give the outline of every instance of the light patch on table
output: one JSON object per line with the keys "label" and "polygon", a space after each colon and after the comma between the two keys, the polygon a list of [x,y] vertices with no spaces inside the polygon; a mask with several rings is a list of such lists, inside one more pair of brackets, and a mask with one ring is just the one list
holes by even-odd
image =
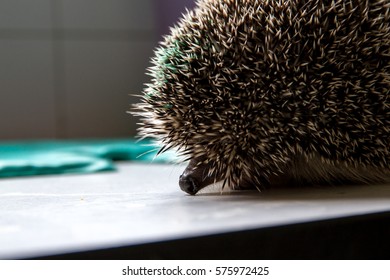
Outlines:
{"label": "light patch on table", "polygon": [[20,231],[21,228],[18,226],[10,225],[12,226],[0,226],[0,234],[9,234],[14,233]]}

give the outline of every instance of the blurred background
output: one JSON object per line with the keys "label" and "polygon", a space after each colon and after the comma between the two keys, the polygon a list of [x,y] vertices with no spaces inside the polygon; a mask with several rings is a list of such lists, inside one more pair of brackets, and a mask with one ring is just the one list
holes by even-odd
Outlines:
{"label": "blurred background", "polygon": [[111,138],[132,137],[136,132],[136,119],[125,112],[138,100],[130,94],[140,94],[143,88],[143,84],[150,79],[144,74],[154,50],[162,38],[185,10],[194,6],[194,0],[25,0],[0,0],[0,140],[27,139]]}

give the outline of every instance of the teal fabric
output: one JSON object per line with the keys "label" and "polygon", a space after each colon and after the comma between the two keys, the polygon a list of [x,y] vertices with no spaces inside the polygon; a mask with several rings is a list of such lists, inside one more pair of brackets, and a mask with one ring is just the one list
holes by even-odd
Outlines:
{"label": "teal fabric", "polygon": [[175,160],[175,155],[171,153],[165,153],[156,157],[158,147],[149,141],[138,141],[130,139],[116,139],[112,140],[92,140],[70,141],[35,141],[13,142],[0,142],[0,177],[30,176],[35,175],[54,174],[77,173],[86,173],[115,170],[115,165],[114,161],[121,160],[128,160],[154,162],[171,162]]}

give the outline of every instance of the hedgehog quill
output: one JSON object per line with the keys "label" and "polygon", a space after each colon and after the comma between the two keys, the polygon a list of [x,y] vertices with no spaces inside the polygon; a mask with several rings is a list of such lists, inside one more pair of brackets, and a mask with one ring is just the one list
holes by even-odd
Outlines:
{"label": "hedgehog quill", "polygon": [[142,137],[153,137],[163,144],[161,152],[175,148],[190,162],[178,181],[181,189],[190,194],[195,194],[207,185],[218,182],[232,189],[256,188],[260,190],[280,182],[295,182],[301,184],[331,184],[343,182],[369,183],[389,181],[390,119],[390,0],[200,0],[195,9],[187,12],[156,50],[149,73],[152,78],[144,91],[141,103],[135,105],[135,114],[140,115],[142,121],[139,132]]}

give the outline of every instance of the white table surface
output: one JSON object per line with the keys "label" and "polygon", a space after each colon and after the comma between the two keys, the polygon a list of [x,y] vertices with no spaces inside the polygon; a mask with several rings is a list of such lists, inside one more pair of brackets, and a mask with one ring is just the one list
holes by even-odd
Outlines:
{"label": "white table surface", "polygon": [[33,257],[71,252],[106,248],[191,237],[281,225],[380,212],[390,210],[390,185],[326,187],[306,189],[276,189],[261,193],[256,192],[220,193],[216,188],[196,196],[190,196],[181,191],[178,186],[178,178],[185,166],[130,163],[118,163],[118,171],[83,175],[69,175],[0,179],[0,259]]}

